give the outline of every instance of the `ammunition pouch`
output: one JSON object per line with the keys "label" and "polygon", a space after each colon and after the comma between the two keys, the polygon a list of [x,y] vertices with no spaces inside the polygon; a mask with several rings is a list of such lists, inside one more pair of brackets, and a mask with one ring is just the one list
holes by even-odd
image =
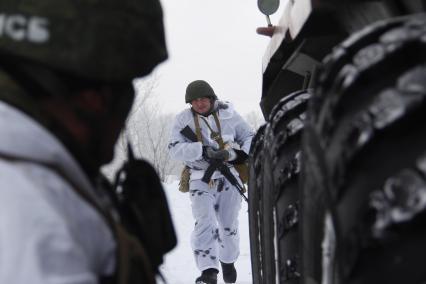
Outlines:
{"label": "ammunition pouch", "polygon": [[249,175],[249,168],[247,163],[242,163],[240,164],[235,164],[234,166],[243,184],[247,184],[248,183]]}
{"label": "ammunition pouch", "polygon": [[182,169],[179,185],[179,191],[183,192],[184,193],[189,192],[190,173],[190,169],[188,166],[184,166],[183,171]]}

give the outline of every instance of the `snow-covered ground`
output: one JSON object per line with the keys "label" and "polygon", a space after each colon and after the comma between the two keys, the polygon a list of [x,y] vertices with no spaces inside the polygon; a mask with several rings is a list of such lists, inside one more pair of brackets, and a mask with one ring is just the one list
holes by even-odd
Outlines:
{"label": "snow-covered ground", "polygon": [[[178,187],[178,181],[164,185],[168,200],[178,239],[178,244],[174,250],[167,255],[161,269],[164,276],[169,284],[190,284],[195,282],[195,278],[199,276],[200,272],[196,268],[192,253],[190,246],[190,236],[194,223],[192,216],[190,202],[188,194],[179,192]],[[251,276],[249,237],[248,222],[247,204],[244,200],[240,214],[240,257],[236,263],[236,267],[238,275],[237,284],[248,284],[252,283]],[[219,284],[224,283],[220,272],[217,279]]]}

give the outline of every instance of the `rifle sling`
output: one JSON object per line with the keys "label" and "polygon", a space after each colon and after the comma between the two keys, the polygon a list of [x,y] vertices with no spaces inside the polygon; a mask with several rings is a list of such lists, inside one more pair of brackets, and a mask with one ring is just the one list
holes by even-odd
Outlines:
{"label": "rifle sling", "polygon": [[221,150],[225,149],[225,144],[221,135],[221,127],[219,119],[217,115],[217,112],[215,112],[214,111],[213,116],[215,120],[216,126],[218,130],[217,132],[212,129],[212,128],[205,117],[201,117],[204,122],[207,126],[211,132],[213,137],[212,138],[218,143],[219,147]]}
{"label": "rifle sling", "polygon": [[198,118],[198,114],[197,114],[193,111],[192,110],[194,122],[196,135],[197,136],[197,140],[203,144],[202,136],[201,131],[200,124]]}
{"label": "rifle sling", "polygon": [[[209,183],[214,172],[219,168],[222,163],[215,161],[217,162],[210,162],[210,163],[204,174],[202,178],[202,182]],[[193,110],[193,116],[196,133],[198,141],[202,143],[203,144],[200,125],[199,120],[199,116]],[[218,136],[218,142],[220,149],[224,149],[224,145],[223,140],[221,136],[221,129],[219,120],[216,112],[213,113],[215,120],[216,124],[219,131]],[[205,123],[212,133],[216,133],[211,127],[207,121],[204,117],[201,117]]]}

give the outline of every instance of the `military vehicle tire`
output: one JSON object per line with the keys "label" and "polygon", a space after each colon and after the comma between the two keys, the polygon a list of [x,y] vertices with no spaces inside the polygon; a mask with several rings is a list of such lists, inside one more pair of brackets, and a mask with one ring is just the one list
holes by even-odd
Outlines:
{"label": "military vehicle tire", "polygon": [[262,283],[262,277],[261,273],[262,269],[261,264],[261,241],[260,237],[261,219],[260,205],[261,195],[260,196],[262,183],[261,178],[261,159],[263,150],[264,132],[267,124],[263,124],[258,130],[252,142],[249,158],[249,173],[248,192],[249,206],[248,210],[249,218],[249,225],[250,243],[251,257],[252,275],[254,283]]}
{"label": "military vehicle tire", "polygon": [[314,96],[312,96],[311,101],[308,106],[307,115],[302,141],[302,161],[299,186],[300,194],[300,247],[302,278],[301,283],[317,284],[321,283],[323,253],[322,252],[322,244],[324,233],[324,223],[326,208],[327,182],[328,182],[323,152],[318,135],[314,129],[315,121],[309,115],[312,111]]}
{"label": "military vehicle tire", "polygon": [[329,262],[321,275],[314,273],[314,280],[326,279],[325,283],[422,283],[426,281],[426,272],[424,265],[426,258],[426,79],[426,15],[422,14],[379,22],[352,36],[336,48],[324,61],[324,69],[319,76],[317,87],[308,112],[308,122],[303,150],[310,166],[303,173],[309,184],[317,183],[324,207],[319,226],[324,226],[324,211],[331,217],[326,229],[324,246],[332,249],[324,254],[323,261]]}
{"label": "military vehicle tire", "polygon": [[298,230],[299,206],[298,178],[300,169],[300,159],[301,137],[307,104],[310,94],[306,91],[298,91],[283,98],[273,109],[268,123],[265,129],[263,149],[261,158],[260,197],[259,201],[260,214],[259,218],[261,223],[260,232],[260,246],[261,276],[260,281],[255,279],[253,283],[299,283],[300,274],[299,263],[299,234]]}

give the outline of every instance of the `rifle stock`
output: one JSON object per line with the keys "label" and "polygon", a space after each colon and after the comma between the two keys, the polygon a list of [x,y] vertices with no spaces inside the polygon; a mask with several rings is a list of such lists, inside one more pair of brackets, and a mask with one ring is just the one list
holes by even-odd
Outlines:
{"label": "rifle stock", "polygon": [[193,142],[198,142],[197,136],[196,135],[192,129],[191,129],[188,125],[184,127],[180,132],[183,136]]}

